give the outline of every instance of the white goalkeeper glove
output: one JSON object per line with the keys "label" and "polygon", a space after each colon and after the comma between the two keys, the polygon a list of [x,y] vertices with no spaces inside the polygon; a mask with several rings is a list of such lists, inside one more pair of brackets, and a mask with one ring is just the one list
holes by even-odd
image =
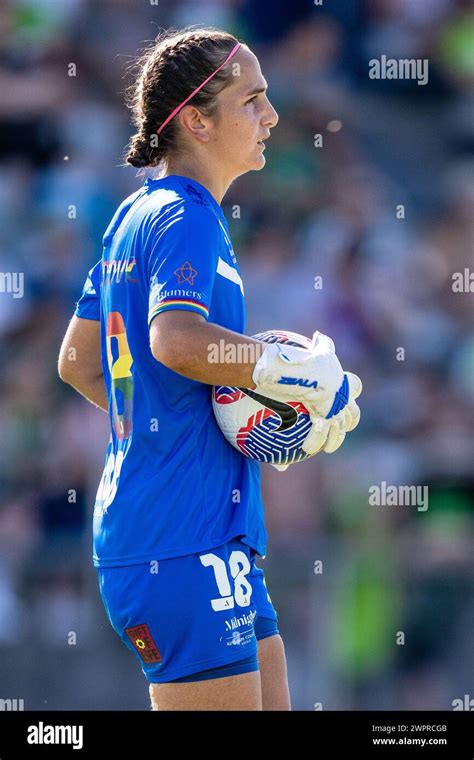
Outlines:
{"label": "white goalkeeper glove", "polygon": [[314,454],[322,448],[328,453],[335,451],[343,442],[346,432],[353,429],[359,421],[360,413],[354,400],[362,391],[362,384],[359,378],[351,373],[344,373],[340,363],[336,356],[334,342],[328,337],[316,330],[309,350],[280,343],[268,344],[255,366],[252,377],[258,392],[279,400],[294,399],[304,404],[309,411],[313,425],[301,448],[310,455]]}
{"label": "white goalkeeper glove", "polygon": [[304,403],[306,407],[320,417],[329,419],[341,411],[346,405],[349,399],[349,382],[335,353],[333,340],[316,330],[309,349],[302,348],[280,343],[268,344],[254,367],[252,378],[259,393],[280,400],[293,399]]}
{"label": "white goalkeeper glove", "polygon": [[[351,397],[346,407],[339,413],[329,420],[325,420],[311,413],[312,425],[307,437],[302,445],[302,449],[310,456],[314,455],[322,450],[326,453],[333,453],[341,446],[344,441],[346,433],[351,431],[358,425],[360,418],[360,409],[353,399],[359,395],[362,390],[362,385],[358,377],[353,375],[359,382],[357,386],[354,380],[356,391]],[[289,464],[272,464],[278,471],[285,471],[289,466]],[[350,376],[353,373],[346,373]]]}
{"label": "white goalkeeper glove", "polygon": [[[348,377],[353,377],[354,381],[350,382],[350,386],[356,388],[344,409],[329,420],[325,420],[310,412],[312,426],[301,447],[310,457],[322,450],[327,454],[333,454],[344,442],[345,436],[359,424],[360,416],[360,410],[354,400],[362,391],[362,384],[357,376],[349,372]],[[271,464],[275,469],[283,472],[289,468],[290,464]]]}
{"label": "white goalkeeper glove", "polygon": [[355,401],[362,391],[362,384],[357,375],[347,372],[349,388],[349,399],[347,405],[338,413],[329,419],[322,419],[310,409],[310,416],[313,423],[309,433],[302,445],[302,449],[310,456],[322,450],[326,453],[334,453],[343,443],[347,432],[353,431],[360,421],[360,410]]}

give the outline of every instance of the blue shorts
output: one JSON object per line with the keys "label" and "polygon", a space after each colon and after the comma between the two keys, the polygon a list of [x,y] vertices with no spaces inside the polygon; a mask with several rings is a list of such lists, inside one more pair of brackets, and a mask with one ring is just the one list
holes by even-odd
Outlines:
{"label": "blue shorts", "polygon": [[196,681],[258,670],[257,640],[278,633],[278,618],[265,585],[264,571],[255,564],[256,552],[236,538],[219,547],[204,552],[137,565],[106,568],[97,568],[101,596],[111,623],[123,642],[138,659],[145,677],[153,683]]}

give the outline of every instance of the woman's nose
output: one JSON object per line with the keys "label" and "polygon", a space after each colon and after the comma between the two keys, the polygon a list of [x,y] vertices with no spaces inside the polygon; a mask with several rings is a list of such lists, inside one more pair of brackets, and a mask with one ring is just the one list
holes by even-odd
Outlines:
{"label": "woman's nose", "polygon": [[270,106],[270,110],[269,114],[267,118],[267,125],[269,128],[273,128],[277,124],[279,120],[279,115],[271,103]]}

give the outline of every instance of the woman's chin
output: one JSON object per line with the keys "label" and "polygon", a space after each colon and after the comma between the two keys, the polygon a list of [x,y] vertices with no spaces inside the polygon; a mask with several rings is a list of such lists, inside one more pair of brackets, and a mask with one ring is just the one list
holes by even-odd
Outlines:
{"label": "woman's chin", "polygon": [[256,170],[260,170],[264,167],[266,163],[266,159],[262,152],[260,155],[253,163],[252,169]]}

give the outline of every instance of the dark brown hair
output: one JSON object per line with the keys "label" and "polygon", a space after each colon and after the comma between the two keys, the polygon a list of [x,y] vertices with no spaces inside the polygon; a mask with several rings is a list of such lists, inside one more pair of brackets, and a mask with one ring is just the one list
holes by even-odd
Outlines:
{"label": "dark brown hair", "polygon": [[[189,26],[179,30],[172,29],[162,32],[137,60],[132,68],[139,68],[134,83],[127,91],[127,104],[132,112],[132,120],[138,131],[132,137],[127,148],[126,161],[136,167],[156,167],[172,151],[178,148],[178,115],[170,121],[158,136],[156,131],[174,109],[220,65],[238,41],[233,35],[215,28]],[[188,103],[197,107],[205,116],[212,117],[217,109],[216,97],[232,80],[232,61],[228,62]]]}

